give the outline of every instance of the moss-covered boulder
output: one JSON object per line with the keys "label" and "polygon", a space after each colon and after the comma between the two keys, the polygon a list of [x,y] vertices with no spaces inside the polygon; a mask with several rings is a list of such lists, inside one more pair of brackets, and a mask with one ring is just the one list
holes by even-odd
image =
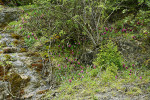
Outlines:
{"label": "moss-covered boulder", "polygon": [[17,52],[17,48],[13,47],[4,47],[3,49],[3,53],[16,53]]}
{"label": "moss-covered boulder", "polygon": [[25,75],[21,75],[16,73],[11,73],[13,74],[10,74],[9,78],[8,82],[9,81],[11,85],[11,89],[12,91],[11,92],[15,95],[20,94],[20,90],[21,91],[23,87],[25,87],[30,80],[30,77]]}
{"label": "moss-covered boulder", "polygon": [[5,8],[0,9],[0,27],[5,27],[8,23],[17,19],[18,17],[19,19],[19,10],[15,8],[9,8],[5,7]]}

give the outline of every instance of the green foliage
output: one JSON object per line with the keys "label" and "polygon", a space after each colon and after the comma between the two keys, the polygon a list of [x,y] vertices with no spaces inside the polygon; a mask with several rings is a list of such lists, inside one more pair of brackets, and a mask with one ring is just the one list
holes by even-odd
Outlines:
{"label": "green foliage", "polygon": [[106,72],[104,71],[102,75],[102,82],[103,82],[106,83],[104,82],[109,82],[115,79],[115,77],[117,74],[118,67],[113,63],[112,63],[106,68]]}
{"label": "green foliage", "polygon": [[32,4],[33,2],[33,0],[3,0],[4,3],[9,6],[18,6]]}
{"label": "green foliage", "polygon": [[91,69],[93,70],[89,70],[91,71],[89,72],[91,77],[96,77],[100,71],[101,70],[95,69]]}
{"label": "green foliage", "polygon": [[32,35],[34,33],[30,32],[24,32],[25,38],[24,36],[25,44],[30,47],[38,40],[36,34]]}
{"label": "green foliage", "polygon": [[112,66],[113,63],[114,65],[113,64],[114,68],[116,65],[120,70],[122,68],[122,64],[121,64],[123,60],[121,55],[119,51],[117,50],[117,46],[114,45],[112,41],[110,41],[105,45],[101,46],[101,50],[100,48],[98,55],[97,53],[97,57],[93,63],[100,68],[108,69],[106,68],[109,67],[112,69],[114,69],[109,66]]}

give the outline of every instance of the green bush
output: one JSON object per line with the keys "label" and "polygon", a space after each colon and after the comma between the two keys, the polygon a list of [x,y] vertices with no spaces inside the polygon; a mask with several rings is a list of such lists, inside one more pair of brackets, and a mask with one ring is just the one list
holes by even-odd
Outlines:
{"label": "green bush", "polygon": [[[107,67],[112,66],[112,64],[113,62],[114,66],[117,66],[120,70],[122,67],[122,63],[120,63],[124,60],[123,59],[120,53],[117,49],[117,46],[114,45],[112,41],[110,41],[105,45],[101,46],[101,50],[100,48],[98,55],[97,53],[97,57],[93,63],[95,63],[93,64],[99,67],[97,68],[107,69]],[[113,69],[112,67],[110,68]]]}

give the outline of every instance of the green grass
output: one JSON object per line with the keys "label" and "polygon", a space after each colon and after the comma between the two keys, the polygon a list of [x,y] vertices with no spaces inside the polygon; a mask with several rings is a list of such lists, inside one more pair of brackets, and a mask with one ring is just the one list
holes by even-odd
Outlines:
{"label": "green grass", "polygon": [[[53,98],[50,94],[52,94],[52,92],[53,91],[51,91],[47,93],[45,98],[49,98],[52,97],[52,99],[60,99],[58,100],[69,99],[67,98],[75,100],[77,98],[84,98],[96,95],[97,94],[107,93],[107,92],[111,90],[112,92],[112,96],[116,96],[117,94],[118,93],[113,90],[116,90],[123,93],[123,94],[127,95],[127,97],[131,95],[136,96],[143,93],[144,91],[144,88],[140,88],[140,85],[144,84],[146,85],[147,83],[147,86],[149,81],[150,81],[149,75],[146,73],[150,73],[150,70],[143,70],[141,71],[140,71],[138,76],[131,75],[124,75],[127,77],[125,77],[121,74],[125,74],[126,72],[125,70],[125,73],[118,74],[119,77],[116,79],[112,81],[111,79],[110,81],[108,80],[105,84],[102,80],[101,76],[92,77],[91,75],[87,75],[87,73],[82,74],[85,76],[83,79],[79,79],[73,80],[72,81],[70,84],[69,80],[64,80],[61,84],[59,88],[54,91],[53,92],[57,91],[59,93],[58,96]],[[149,89],[148,87],[145,91],[149,91]],[[141,75],[142,79],[139,78]],[[127,86],[127,90],[126,92],[126,88]],[[90,73],[89,71],[88,73]]]}

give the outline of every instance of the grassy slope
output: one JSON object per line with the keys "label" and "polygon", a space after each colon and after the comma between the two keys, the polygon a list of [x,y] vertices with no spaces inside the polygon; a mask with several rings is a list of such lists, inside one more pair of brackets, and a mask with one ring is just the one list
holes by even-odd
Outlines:
{"label": "grassy slope", "polygon": [[[57,99],[55,100],[62,99],[100,99],[104,98],[109,99],[111,95],[114,98],[122,98],[119,96],[123,96],[123,98],[128,99],[139,97],[143,97],[148,99],[149,94],[148,94],[150,91],[150,70],[144,67],[138,67],[132,68],[131,67],[132,71],[131,75],[128,74],[130,73],[129,69],[125,69],[117,72],[117,77],[115,78],[114,76],[112,79],[108,79],[104,77],[108,77],[105,73],[105,71],[101,71],[100,68],[98,68],[94,69],[93,66],[89,66],[91,67],[86,68],[83,73],[80,74],[82,75],[72,74],[76,76],[77,77],[70,82],[69,83],[69,78],[70,80],[71,76],[65,76],[64,80],[62,80],[60,85],[58,88],[51,90],[46,94],[44,98],[47,99]],[[15,26],[16,28],[15,32],[17,30],[23,31],[22,30],[18,28],[20,27],[19,24],[21,24],[21,18],[19,22],[17,23],[14,22],[9,25],[11,26],[7,28],[10,29]],[[63,56],[59,57],[51,58],[55,61],[59,61],[59,63],[64,63],[64,61],[60,59],[66,58],[64,57],[66,56]],[[29,8],[28,7],[28,6],[24,8],[23,9]],[[70,57],[70,59],[75,59],[72,57]],[[26,16],[27,18],[29,17],[27,16]]]}

